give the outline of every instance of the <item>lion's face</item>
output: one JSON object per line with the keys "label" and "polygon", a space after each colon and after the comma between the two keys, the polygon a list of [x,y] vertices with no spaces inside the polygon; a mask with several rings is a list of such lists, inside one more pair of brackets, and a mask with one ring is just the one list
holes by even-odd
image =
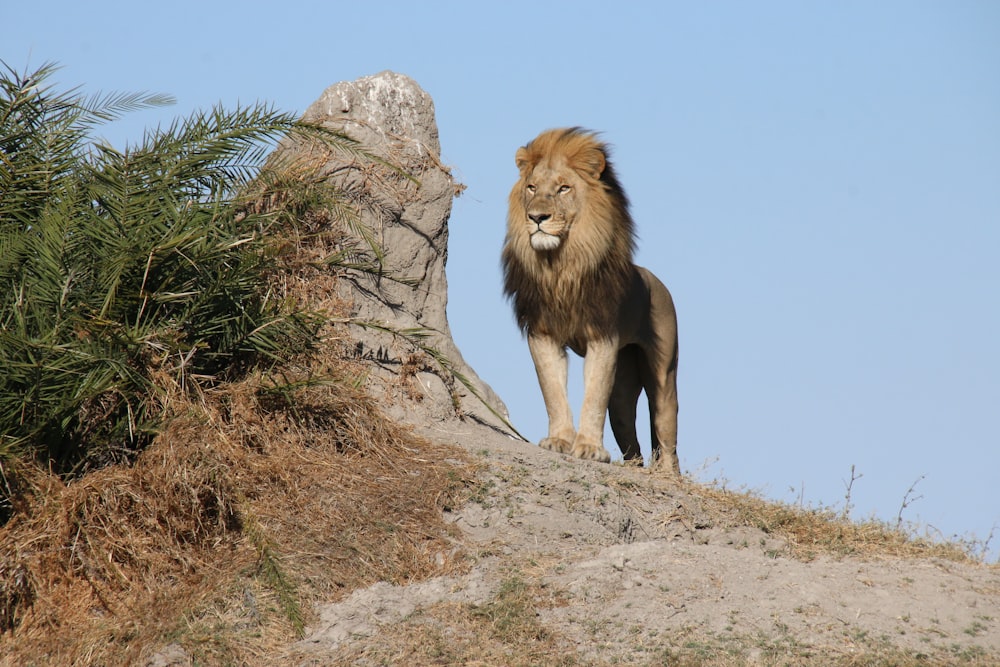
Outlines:
{"label": "lion's face", "polygon": [[504,292],[512,297],[519,325],[525,332],[549,335],[559,339],[562,344],[586,349],[587,341],[612,337],[615,329],[618,306],[633,281],[633,226],[626,198],[608,160],[608,148],[592,133],[578,127],[548,130],[517,150],[514,159],[520,175],[511,189],[508,202],[507,229],[501,257],[504,270]]}
{"label": "lion's face", "polygon": [[574,168],[564,156],[555,156],[532,163],[526,153],[519,151],[516,161],[523,174],[519,183],[523,215],[523,224],[533,249],[540,252],[548,252],[557,249],[566,239],[584,207],[587,192],[590,186],[578,167]]}

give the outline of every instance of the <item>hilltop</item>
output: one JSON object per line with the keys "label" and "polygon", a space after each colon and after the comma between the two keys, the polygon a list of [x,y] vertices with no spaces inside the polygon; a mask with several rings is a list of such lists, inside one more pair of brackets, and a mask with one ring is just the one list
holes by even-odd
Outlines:
{"label": "hilltop", "polygon": [[582,461],[537,448],[474,425],[444,424],[424,429],[427,436],[462,449],[478,468],[465,503],[444,514],[457,531],[456,545],[468,571],[404,586],[381,584],[357,591],[338,603],[322,604],[305,637],[281,654],[288,664],[603,664],[670,665],[995,664],[1000,652],[1000,569],[966,560],[957,549],[908,541],[886,528],[853,524],[822,513],[796,509],[694,483],[661,480],[642,469]]}

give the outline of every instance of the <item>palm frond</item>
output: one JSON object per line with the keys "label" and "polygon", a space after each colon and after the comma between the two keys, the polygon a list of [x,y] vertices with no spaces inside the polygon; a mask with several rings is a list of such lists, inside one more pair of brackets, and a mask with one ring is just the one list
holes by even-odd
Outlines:
{"label": "palm frond", "polygon": [[126,114],[148,108],[171,106],[176,104],[176,98],[170,95],[159,93],[140,92],[136,93],[113,92],[93,95],[79,100],[79,107],[86,119],[91,119],[96,123],[108,122],[116,120]]}

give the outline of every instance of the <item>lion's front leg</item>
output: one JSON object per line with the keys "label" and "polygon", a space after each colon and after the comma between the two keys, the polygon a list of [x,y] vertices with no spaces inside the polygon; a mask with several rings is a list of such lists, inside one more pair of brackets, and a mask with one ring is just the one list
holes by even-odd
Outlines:
{"label": "lion's front leg", "polygon": [[539,442],[539,446],[562,453],[571,453],[576,435],[573,426],[573,420],[567,394],[568,360],[565,348],[553,339],[546,336],[528,335],[528,342],[549,420],[548,436]]}
{"label": "lion's front leg", "polygon": [[604,426],[615,375],[618,350],[618,338],[612,338],[604,340],[588,341],[584,364],[584,395],[579,428],[571,453],[580,458],[609,462],[611,457],[603,445]]}

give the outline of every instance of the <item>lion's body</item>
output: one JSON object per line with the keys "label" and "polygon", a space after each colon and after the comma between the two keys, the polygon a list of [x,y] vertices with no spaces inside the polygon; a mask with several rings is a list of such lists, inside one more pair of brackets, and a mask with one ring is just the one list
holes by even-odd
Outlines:
{"label": "lion's body", "polygon": [[[518,323],[527,336],[549,418],[549,432],[539,445],[585,458],[610,460],[601,440],[607,413],[625,459],[642,461],[635,428],[636,404],[643,389],[649,401],[652,432],[652,463],[680,472],[676,451],[677,390],[676,381],[678,351],[676,317],[670,293],[652,273],[633,264],[634,228],[625,195],[608,160],[608,149],[590,133],[575,128],[547,131],[516,153],[520,176],[510,195],[507,234],[502,254],[506,294],[512,301]],[[566,347],[585,358],[584,397],[579,431],[575,431],[566,393],[567,370]]]}

